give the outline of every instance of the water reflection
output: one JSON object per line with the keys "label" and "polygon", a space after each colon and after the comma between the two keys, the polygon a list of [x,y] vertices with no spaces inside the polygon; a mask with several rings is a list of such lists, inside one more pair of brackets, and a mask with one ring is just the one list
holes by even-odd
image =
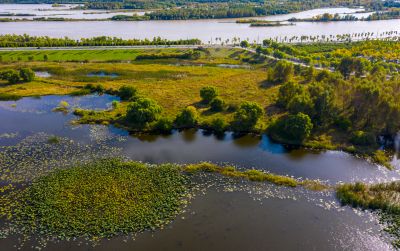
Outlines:
{"label": "water reflection", "polygon": [[[108,109],[117,98],[109,95],[90,95],[83,97],[55,96],[47,96],[40,99],[34,98],[24,98],[18,101],[10,101],[0,102],[0,115],[3,119],[0,125],[0,145],[8,145],[13,144],[28,136],[40,132],[70,138],[75,141],[87,144],[94,142],[120,147],[126,156],[132,159],[157,163],[167,162],[184,163],[190,163],[204,161],[210,161],[218,163],[227,163],[245,168],[256,168],[280,174],[306,178],[329,180],[332,184],[341,181],[359,181],[376,182],[400,178],[398,173],[370,163],[346,153],[333,151],[312,151],[305,149],[292,149],[288,147],[274,142],[265,135],[236,135],[228,131],[223,136],[213,135],[209,131],[190,129],[192,130],[175,131],[169,135],[135,134],[131,135],[126,131],[112,126],[92,125],[71,125],[71,121],[76,118],[72,113],[72,107],[79,107],[89,109]],[[69,102],[71,109],[65,115],[51,111],[62,101]]]}

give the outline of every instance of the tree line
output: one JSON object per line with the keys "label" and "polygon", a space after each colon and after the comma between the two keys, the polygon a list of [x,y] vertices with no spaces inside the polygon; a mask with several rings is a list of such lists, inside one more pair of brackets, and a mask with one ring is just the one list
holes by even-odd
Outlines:
{"label": "tree line", "polygon": [[153,40],[145,39],[125,39],[114,37],[109,37],[105,36],[89,38],[82,38],[77,40],[66,37],[62,38],[51,38],[47,36],[32,36],[25,34],[23,35],[0,35],[0,47],[44,47],[85,46],[129,46],[152,45],[197,45],[201,43],[200,39],[169,40],[158,37],[153,38]]}

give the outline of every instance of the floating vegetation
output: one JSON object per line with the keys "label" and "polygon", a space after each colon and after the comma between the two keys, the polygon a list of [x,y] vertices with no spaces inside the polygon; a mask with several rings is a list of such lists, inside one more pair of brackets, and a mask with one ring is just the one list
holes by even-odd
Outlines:
{"label": "floating vegetation", "polygon": [[201,162],[203,163],[193,164],[187,165],[183,167],[183,171],[190,173],[200,172],[201,171],[203,172],[218,173],[228,177],[238,178],[242,178],[246,179],[250,181],[263,182],[269,182],[275,184],[275,185],[291,187],[303,186],[306,188],[313,190],[325,190],[329,188],[329,187],[322,183],[318,181],[314,180],[310,180],[300,181],[291,177],[280,175],[273,174],[264,172],[260,170],[252,169],[241,171],[232,166],[223,166],[223,167],[207,162]]}
{"label": "floating vegetation", "polygon": [[354,207],[359,207],[363,209],[369,209],[381,211],[381,220],[388,226],[384,229],[396,239],[392,242],[396,249],[400,249],[400,184],[399,180],[394,182],[369,185],[363,183],[347,184],[340,185],[337,189],[337,196],[343,204],[350,205]]}
{"label": "floating vegetation", "polygon": [[60,138],[56,136],[51,136],[49,137],[47,142],[51,144],[56,144],[60,143]]}
{"label": "floating vegetation", "polygon": [[159,228],[172,220],[185,203],[184,199],[187,192],[186,186],[187,180],[180,170],[179,166],[173,164],[157,165],[152,165],[135,162],[125,162],[118,159],[108,159],[54,171],[34,181],[31,185],[19,193],[12,208],[13,213],[9,219],[12,223],[25,234],[30,235],[38,234],[52,238],[65,239],[69,237],[86,237],[92,239],[139,232],[149,229]]}
{"label": "floating vegetation", "polygon": [[82,163],[86,163],[90,162],[94,159],[119,156],[120,154],[120,149],[101,144],[87,145],[81,144],[67,138],[57,137],[59,142],[58,144],[49,143],[49,139],[54,136],[43,133],[39,133],[32,136],[27,137],[17,144],[13,146],[0,146],[0,184],[23,184],[28,183],[35,179],[44,175],[55,168],[67,168]]}
{"label": "floating vegetation", "polygon": [[64,101],[60,101],[59,105],[51,111],[55,112],[59,112],[68,113],[68,109],[70,105],[69,104],[68,102],[63,100]]}
{"label": "floating vegetation", "polygon": [[0,134],[0,139],[7,139],[14,138],[18,136],[18,133],[2,133],[4,134]]}

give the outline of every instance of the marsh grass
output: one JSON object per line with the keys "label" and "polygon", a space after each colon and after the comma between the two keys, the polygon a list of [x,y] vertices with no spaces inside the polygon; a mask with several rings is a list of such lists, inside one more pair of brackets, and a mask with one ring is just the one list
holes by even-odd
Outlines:
{"label": "marsh grass", "polygon": [[23,97],[15,94],[5,93],[0,93],[0,101],[16,101],[22,98]]}
{"label": "marsh grass", "polygon": [[183,166],[183,171],[189,173],[205,172],[216,173],[229,177],[236,178],[246,179],[250,181],[259,182],[269,182],[281,186],[293,187],[302,186],[308,189],[313,190],[317,190],[319,191],[328,189],[329,187],[322,183],[318,181],[310,180],[300,181],[291,177],[269,173],[259,170],[254,169],[242,170],[238,170],[232,166],[219,166],[209,162],[202,162],[195,164],[191,164]]}
{"label": "marsh grass", "polygon": [[340,185],[336,190],[337,197],[338,197],[342,204],[349,205],[353,207],[358,207],[364,209],[378,210],[380,213],[381,219],[386,225],[385,231],[389,233],[394,239],[392,243],[396,249],[400,249],[400,184],[399,180],[394,182],[367,185],[363,183],[347,184]]}
{"label": "marsh grass", "polygon": [[342,185],[337,188],[337,195],[342,203],[351,205],[355,207],[360,207],[364,209],[371,209],[375,210],[378,209],[392,213],[400,214],[400,182],[396,182],[368,185],[363,183],[347,184]]}

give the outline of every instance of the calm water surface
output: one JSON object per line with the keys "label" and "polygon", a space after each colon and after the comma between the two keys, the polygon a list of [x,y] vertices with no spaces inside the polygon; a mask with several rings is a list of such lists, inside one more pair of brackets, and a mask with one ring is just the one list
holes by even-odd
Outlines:
{"label": "calm water surface", "polygon": [[66,4],[61,7],[54,7],[50,4],[0,4],[0,14],[29,14],[35,16],[3,16],[5,17],[15,19],[29,19],[45,17],[48,18],[60,18],[83,19],[101,19],[110,18],[113,16],[121,14],[126,15],[134,15],[132,14],[142,15],[145,13],[137,11],[121,12],[117,12],[105,10],[70,10],[79,5],[73,4]]}
{"label": "calm water surface", "polygon": [[[235,182],[213,176],[204,178],[206,182],[201,182],[205,192],[197,195],[183,214],[165,229],[140,234],[133,240],[127,237],[119,237],[103,241],[95,248],[79,240],[67,242],[48,243],[46,250],[229,250],[387,250],[391,248],[387,236],[381,232],[381,227],[377,222],[377,217],[369,212],[359,212],[346,207],[341,207],[331,192],[321,193],[312,192],[301,189],[290,189],[267,184]],[[236,137],[229,133],[221,138],[200,130],[196,131],[192,130],[176,132],[168,136],[131,136],[125,131],[112,127],[93,125],[71,126],[70,121],[76,117],[70,113],[51,112],[62,101],[68,102],[71,108],[76,107],[91,109],[109,109],[115,97],[108,95],[89,95],[84,97],[54,96],[47,96],[39,98],[24,98],[18,101],[0,102],[0,145],[13,145],[28,136],[43,132],[52,135],[68,137],[78,142],[91,145],[102,144],[119,147],[128,158],[155,163],[168,162],[186,163],[206,160],[237,165],[242,168],[254,167],[281,174],[292,175],[296,177],[323,179],[332,184],[341,181],[364,180],[370,182],[385,181],[400,178],[397,172],[391,172],[345,153],[332,151],[320,152],[313,152],[305,150],[291,150],[269,140],[267,136],[258,137],[254,136]],[[0,246],[8,250],[18,243],[18,238],[10,238],[0,240]],[[23,249],[29,250],[34,243],[28,243]]]}
{"label": "calm water surface", "polygon": [[[376,34],[391,31],[399,31],[400,20],[387,20],[364,22],[330,22],[318,23],[304,22],[291,26],[269,27],[250,27],[249,24],[236,24],[234,19],[220,19],[218,20],[195,20],[173,21],[151,21],[129,22],[104,21],[78,22],[6,22],[0,23],[0,34],[24,34],[55,37],[62,37],[66,36],[77,39],[85,37],[104,36],[112,36],[126,38],[138,38],[142,39],[147,38],[151,39],[158,36],[168,39],[179,39],[196,38],[201,39],[205,44],[210,41],[215,42],[216,37],[221,38],[222,42],[228,39],[238,38],[261,42],[265,38],[277,38],[307,35],[313,36],[320,35],[333,35],[349,33],[357,33],[368,32]],[[307,18],[327,12],[334,14],[335,13],[353,13],[361,9],[337,8],[330,8],[328,9],[318,9],[291,14],[262,17],[259,19],[276,20],[286,20],[292,17],[301,18]],[[369,15],[365,13],[357,13],[356,16],[360,17]],[[0,5],[0,13],[2,8],[7,5]]]}

